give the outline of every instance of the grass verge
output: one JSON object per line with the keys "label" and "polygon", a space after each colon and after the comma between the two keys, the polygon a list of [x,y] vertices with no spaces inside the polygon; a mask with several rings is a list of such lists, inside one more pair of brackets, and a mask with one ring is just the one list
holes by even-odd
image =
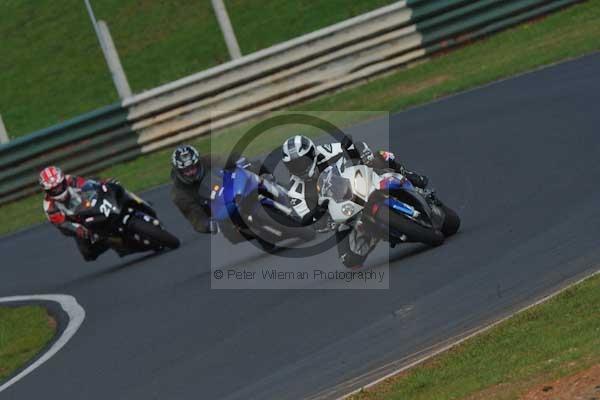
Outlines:
{"label": "grass verge", "polygon": [[40,306],[4,307],[0,307],[0,383],[30,360],[44,348],[54,336],[56,329],[56,323],[54,319],[48,315],[46,309]]}
{"label": "grass verge", "polygon": [[[407,69],[403,69],[368,83],[291,108],[300,111],[322,110],[340,110],[349,111],[374,110],[397,111],[441,97],[533,69],[540,66],[600,50],[600,0],[593,0],[569,8],[535,22],[525,24],[437,57]],[[137,191],[168,182],[170,149],[166,149],[105,170],[100,175],[118,177],[129,189]],[[0,207],[0,235],[44,220],[39,196],[34,196]],[[201,138],[192,142],[204,151],[223,152],[242,135],[248,123],[220,133],[211,138]],[[257,152],[278,145],[290,132],[286,130],[270,132],[262,137],[253,150]],[[369,117],[374,113],[349,113],[349,119],[331,112],[337,124],[343,125],[356,122],[356,116]]]}
{"label": "grass verge", "polygon": [[352,396],[351,400],[397,400],[401,399],[420,400],[473,399],[500,400],[517,399],[532,387],[582,371],[600,362],[600,274],[564,291],[552,299],[515,316],[484,333],[396,377],[383,381],[380,385]]}

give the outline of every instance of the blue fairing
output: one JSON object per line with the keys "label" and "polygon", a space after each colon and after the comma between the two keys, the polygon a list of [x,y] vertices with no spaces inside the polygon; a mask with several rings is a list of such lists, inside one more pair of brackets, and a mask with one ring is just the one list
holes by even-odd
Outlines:
{"label": "blue fairing", "polygon": [[[260,185],[261,190],[265,188],[258,176],[250,171],[239,167],[232,171],[222,171],[222,183],[221,187],[215,194],[214,198],[211,203],[212,215],[215,220],[220,221],[235,219],[238,215],[235,199],[238,197],[245,198],[258,190]],[[260,205],[272,208],[274,203],[270,198],[263,198],[256,206]],[[286,193],[280,193],[276,201],[282,204],[288,204]]]}
{"label": "blue fairing", "polygon": [[222,182],[221,189],[216,193],[211,205],[213,217],[218,221],[227,220],[236,215],[237,211],[235,203],[235,199],[239,196],[243,198],[256,189],[258,185],[258,181],[253,174],[249,173],[241,168],[237,168],[233,171],[222,171]]}
{"label": "blue fairing", "polygon": [[[403,176],[401,180],[396,177],[390,177],[380,182],[380,189],[389,191],[398,190],[405,190],[409,191],[414,190],[414,187],[410,181]],[[411,217],[414,215],[412,207],[404,203],[393,197],[388,197],[384,200],[383,204],[393,211]],[[389,234],[392,236],[398,237],[403,233],[397,232],[392,227],[384,227],[389,230]]]}
{"label": "blue fairing", "polygon": [[[380,189],[389,191],[398,190],[412,190],[415,188],[412,184],[407,178],[403,177],[399,179],[395,176],[390,176],[380,182]],[[413,216],[413,209],[409,206],[398,200],[392,197],[388,197],[383,203],[391,209],[409,216]]]}

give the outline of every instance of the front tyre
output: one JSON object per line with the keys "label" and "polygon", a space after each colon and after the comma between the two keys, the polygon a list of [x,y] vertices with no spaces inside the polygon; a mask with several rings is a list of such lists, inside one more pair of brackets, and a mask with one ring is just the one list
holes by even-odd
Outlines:
{"label": "front tyre", "polygon": [[441,230],[444,236],[448,237],[456,234],[460,227],[461,222],[459,217],[455,211],[444,205],[440,206],[444,210],[445,218]]}
{"label": "front tyre", "polygon": [[362,267],[368,255],[361,256],[350,251],[347,251],[339,256],[342,263],[346,268],[351,269],[358,269]]}
{"label": "front tyre", "polygon": [[180,243],[179,239],[167,231],[160,227],[160,225],[154,225],[153,223],[135,218],[128,225],[128,230],[133,233],[137,233],[141,237],[150,241],[152,246],[158,248],[164,248],[175,249],[179,247]]}
{"label": "front tyre", "polygon": [[381,207],[377,212],[375,218],[381,222],[389,224],[389,227],[407,236],[409,242],[418,242],[430,245],[431,246],[438,246],[444,243],[445,238],[442,232],[434,229],[425,227],[407,218],[392,211],[387,207]]}

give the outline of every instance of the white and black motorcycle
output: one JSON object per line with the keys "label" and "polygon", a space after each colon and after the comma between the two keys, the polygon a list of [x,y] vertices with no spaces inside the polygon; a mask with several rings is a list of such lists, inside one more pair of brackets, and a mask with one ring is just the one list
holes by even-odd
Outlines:
{"label": "white and black motorcycle", "polygon": [[460,225],[460,219],[454,211],[446,206],[430,192],[414,187],[406,177],[392,170],[376,170],[365,165],[357,165],[341,157],[335,164],[329,167],[321,173],[317,186],[321,204],[326,198],[328,202],[328,211],[333,221],[338,225],[338,229],[356,228],[357,223],[361,225],[361,230],[370,235],[375,243],[378,239],[388,241],[392,247],[402,242],[417,242],[435,246],[441,245],[447,237],[456,233]]}

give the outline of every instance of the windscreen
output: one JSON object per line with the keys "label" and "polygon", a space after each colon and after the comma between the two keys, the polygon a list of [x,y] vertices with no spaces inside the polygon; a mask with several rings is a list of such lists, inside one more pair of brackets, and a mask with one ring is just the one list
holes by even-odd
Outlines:
{"label": "windscreen", "polygon": [[81,193],[83,198],[87,200],[91,200],[97,197],[97,192],[99,188],[100,184],[97,182],[92,180],[88,180],[83,186],[81,189]]}

